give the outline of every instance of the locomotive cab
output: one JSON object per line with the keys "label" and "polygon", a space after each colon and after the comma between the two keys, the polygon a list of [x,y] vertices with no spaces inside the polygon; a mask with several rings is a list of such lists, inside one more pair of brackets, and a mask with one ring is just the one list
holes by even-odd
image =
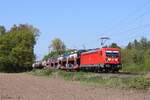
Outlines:
{"label": "locomotive cab", "polygon": [[118,48],[103,48],[99,49],[92,50],[85,52],[81,53],[80,62],[80,68],[83,69],[87,69],[97,71],[113,72],[118,72],[119,70],[120,68],[121,70],[121,58],[120,49]]}
{"label": "locomotive cab", "polygon": [[115,71],[119,71],[117,70],[121,69],[121,56],[120,49],[118,48],[105,48],[103,49],[104,59],[104,65],[105,69]]}
{"label": "locomotive cab", "polygon": [[106,60],[105,58],[105,63],[114,64],[118,64],[119,62],[119,55],[120,57],[119,51],[107,51],[105,52]]}

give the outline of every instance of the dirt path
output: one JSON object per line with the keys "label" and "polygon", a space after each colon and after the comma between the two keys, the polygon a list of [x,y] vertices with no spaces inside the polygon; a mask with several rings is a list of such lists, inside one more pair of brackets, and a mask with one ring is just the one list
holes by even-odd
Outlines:
{"label": "dirt path", "polygon": [[107,88],[103,88],[91,86],[85,86],[78,83],[72,82],[67,82],[61,79],[57,78],[52,78],[38,77],[26,74],[0,74],[0,100],[150,100],[150,93],[146,93],[135,91],[122,90]]}

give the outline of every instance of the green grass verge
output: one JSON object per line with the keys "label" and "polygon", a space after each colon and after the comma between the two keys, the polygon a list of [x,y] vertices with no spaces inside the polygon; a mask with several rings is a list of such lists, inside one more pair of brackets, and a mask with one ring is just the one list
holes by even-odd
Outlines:
{"label": "green grass verge", "polygon": [[30,73],[34,75],[41,76],[51,76],[54,72],[54,70],[50,70],[40,69],[33,69]]}
{"label": "green grass verge", "polygon": [[150,72],[150,65],[139,65],[135,64],[132,64],[128,65],[124,65],[122,68],[123,73],[124,72],[128,72],[141,73],[145,73]]}
{"label": "green grass verge", "polygon": [[142,89],[146,90],[150,88],[150,78],[145,78],[144,76],[132,77],[120,77],[114,76],[116,77],[112,76],[107,77],[96,75],[95,74],[95,73],[76,72],[69,72],[57,70],[49,70],[44,69],[40,70],[33,70],[31,73],[35,75],[42,76],[52,76],[56,75],[63,78],[63,79],[71,81],[78,81],[82,83],[90,84],[95,85],[109,87],[116,88],[133,89]]}

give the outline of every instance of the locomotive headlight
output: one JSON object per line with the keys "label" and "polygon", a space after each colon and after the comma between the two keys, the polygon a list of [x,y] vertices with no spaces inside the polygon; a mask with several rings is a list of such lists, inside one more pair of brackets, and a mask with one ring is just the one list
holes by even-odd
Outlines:
{"label": "locomotive headlight", "polygon": [[111,61],[111,58],[108,58],[108,61]]}
{"label": "locomotive headlight", "polygon": [[116,61],[118,61],[117,57],[115,60]]}
{"label": "locomotive headlight", "polygon": [[113,59],[110,58],[106,58],[106,61],[109,62]]}

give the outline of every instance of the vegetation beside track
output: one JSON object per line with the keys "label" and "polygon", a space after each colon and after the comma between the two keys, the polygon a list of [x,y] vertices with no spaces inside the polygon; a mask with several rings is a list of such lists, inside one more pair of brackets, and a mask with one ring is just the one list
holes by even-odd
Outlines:
{"label": "vegetation beside track", "polygon": [[71,81],[76,81],[86,84],[94,85],[98,86],[102,86],[115,88],[134,89],[139,89],[146,90],[150,89],[150,78],[147,74],[147,78],[146,75],[142,75],[134,77],[121,77],[108,75],[110,76],[106,75],[102,76],[101,75],[100,73],[99,75],[94,73],[76,72],[69,72],[57,70],[52,70],[42,69],[38,70],[40,69],[36,69],[32,71],[31,74],[39,76],[54,77],[60,77],[66,80]]}
{"label": "vegetation beside track", "polygon": [[32,70],[32,65],[35,59],[34,48],[34,44],[35,46],[37,38],[39,35],[39,30],[31,25],[25,24],[20,24],[18,25],[14,25],[9,29],[11,30],[6,30],[4,26],[0,26],[0,72],[13,73],[23,72]]}
{"label": "vegetation beside track", "polygon": [[121,52],[122,58],[121,56],[123,67],[122,71],[125,72],[129,72],[144,73],[150,72],[150,41],[143,37],[139,40],[136,40],[136,38],[133,42],[129,42],[127,46],[125,48],[121,48]]}
{"label": "vegetation beside track", "polygon": [[144,65],[140,64],[142,65],[130,64],[128,65],[124,65],[122,68],[122,72],[125,72],[138,73],[142,74],[141,73],[143,74],[148,73],[150,72],[150,65],[146,65],[142,64]]}

